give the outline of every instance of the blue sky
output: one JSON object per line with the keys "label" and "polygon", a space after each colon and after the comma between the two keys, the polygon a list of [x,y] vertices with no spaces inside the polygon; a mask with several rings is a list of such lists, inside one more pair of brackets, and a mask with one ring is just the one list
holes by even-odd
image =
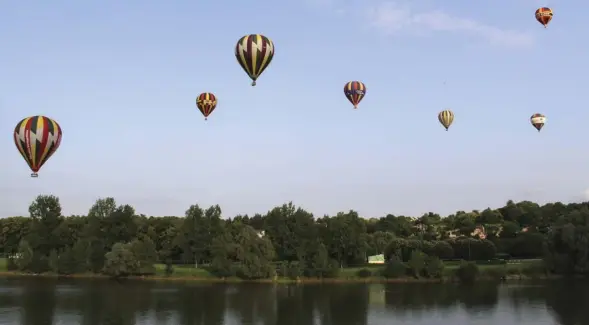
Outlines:
{"label": "blue sky", "polygon": [[[588,111],[586,98],[589,75],[586,14],[589,3],[579,0],[539,2],[535,0],[455,1],[306,0],[277,2],[268,0],[236,1],[63,1],[20,0],[3,3],[0,9],[0,129],[4,135],[0,140],[0,217],[26,214],[29,202],[39,193],[59,195],[66,214],[84,214],[97,198],[111,196],[147,215],[182,215],[190,204],[220,204],[225,215],[262,212],[290,200],[320,216],[354,208],[367,218],[388,213],[418,215],[430,211],[444,213],[503,205],[508,199],[546,202],[582,200],[589,186],[589,155],[586,147]],[[11,140],[14,126],[21,118],[39,113],[53,118],[63,127],[63,140],[59,149],[34,180]],[[234,58],[233,49],[239,36],[259,32],[273,39],[276,47],[275,59],[253,88]],[[368,93],[356,111],[343,95],[343,85],[352,79],[365,82]],[[196,94],[207,91],[217,94],[219,105],[206,123],[194,105]],[[553,7],[556,16],[547,30],[534,20],[535,8],[546,5]],[[437,112],[450,107],[457,117],[448,133],[437,122]],[[544,113],[549,120],[540,134],[529,123],[531,113]]]}

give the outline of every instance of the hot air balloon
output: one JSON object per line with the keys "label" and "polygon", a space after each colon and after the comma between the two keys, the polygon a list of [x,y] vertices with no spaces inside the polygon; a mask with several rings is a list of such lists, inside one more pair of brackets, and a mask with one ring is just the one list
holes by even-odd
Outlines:
{"label": "hot air balloon", "polygon": [[445,111],[441,111],[438,115],[438,120],[445,128],[447,132],[449,128],[453,122],[454,118],[454,113],[450,110],[443,110]]}
{"label": "hot air balloon", "polygon": [[21,120],[16,126],[14,132],[14,141],[18,150],[29,166],[32,171],[31,177],[38,177],[38,172],[41,168],[60,146],[62,135],[62,130],[58,123],[48,117],[42,116],[32,116]]}
{"label": "hot air balloon", "polygon": [[546,117],[544,115],[537,113],[535,114],[533,114],[530,118],[531,124],[540,132],[544,125],[546,121]]}
{"label": "hot air balloon", "polygon": [[212,112],[213,112],[216,107],[217,103],[217,99],[215,95],[211,93],[205,92],[206,93],[202,93],[197,97],[196,102],[197,107],[204,116],[206,121],[208,117]]}
{"label": "hot air balloon", "polygon": [[538,9],[537,9],[535,13],[536,20],[540,23],[546,28],[552,19],[553,17],[553,10],[547,7],[543,7]]}
{"label": "hot air balloon", "polygon": [[366,93],[366,86],[362,82],[358,81],[349,81],[344,87],[344,93],[347,98],[353,105],[356,110],[358,105],[364,97]]}
{"label": "hot air balloon", "polygon": [[235,55],[240,65],[252,80],[252,86],[256,86],[256,81],[262,73],[268,66],[272,60],[274,55],[274,43],[268,38],[259,34],[253,34],[244,36],[238,40],[235,49]]}

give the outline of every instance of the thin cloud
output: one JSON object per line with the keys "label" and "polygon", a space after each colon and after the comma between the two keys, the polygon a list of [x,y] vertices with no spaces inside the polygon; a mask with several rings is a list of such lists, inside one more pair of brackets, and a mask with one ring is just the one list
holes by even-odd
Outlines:
{"label": "thin cloud", "polygon": [[533,42],[533,38],[529,34],[517,31],[503,29],[476,21],[472,19],[453,16],[440,10],[416,12],[408,6],[404,6],[392,1],[390,2],[383,2],[368,9],[367,12],[367,18],[372,26],[382,31],[387,34],[409,33],[420,34],[426,32],[464,33],[480,37],[488,41],[493,44],[523,47],[530,46]]}

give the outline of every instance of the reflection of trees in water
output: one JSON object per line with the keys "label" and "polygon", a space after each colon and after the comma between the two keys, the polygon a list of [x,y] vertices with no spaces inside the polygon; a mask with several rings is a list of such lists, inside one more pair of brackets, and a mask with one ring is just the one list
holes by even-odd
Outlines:
{"label": "reflection of trees in water", "polygon": [[[20,310],[20,323],[27,325],[49,325],[60,319],[68,324],[79,323],[63,315],[80,315],[82,325],[133,325],[137,322],[144,323],[194,325],[223,325],[227,313],[237,324],[282,325],[366,325],[371,286],[360,284],[289,285],[259,284],[236,284],[232,285],[210,284],[162,283],[143,281],[126,281],[122,283],[101,280],[85,281],[79,280],[59,281],[29,278],[5,284],[6,292],[0,290],[0,307],[16,310],[8,313],[14,315]],[[499,296],[511,311],[521,305],[521,317],[531,316],[530,307],[543,301],[561,325],[589,325],[589,284],[577,283],[566,282],[512,285],[501,286],[481,283],[473,286],[422,284],[396,284],[382,285],[386,308],[395,312],[389,315],[391,323],[409,313],[453,313],[460,308],[471,314],[490,311],[498,305]],[[15,324],[19,322],[14,316],[10,316]]]}
{"label": "reflection of trees in water", "polygon": [[545,287],[546,304],[557,321],[562,325],[584,325],[589,324],[589,282],[571,281],[561,282],[557,282]]}
{"label": "reflection of trees in water", "polygon": [[440,285],[425,283],[417,283],[413,284],[389,284],[385,286],[385,298],[387,309],[396,311],[394,312],[400,314],[407,312],[414,313],[434,309],[446,309],[460,305],[464,307],[467,312],[472,313],[479,313],[483,311],[490,311],[495,307],[498,301],[498,286],[495,284],[478,284],[474,286],[448,285]]}
{"label": "reflection of trees in water", "polygon": [[[178,306],[179,319],[178,324],[183,325],[212,325],[223,324],[226,306],[225,302],[226,286],[213,284],[206,284],[192,285],[186,284],[179,287],[179,292],[175,294],[179,300],[175,302]],[[168,307],[173,309],[173,306]]]}
{"label": "reflection of trees in water", "polygon": [[312,290],[307,290],[306,287],[298,285],[284,285],[282,286],[276,286],[276,308],[275,319],[271,322],[265,324],[268,325],[278,324],[282,325],[295,325],[314,324],[314,296]]}
{"label": "reflection of trees in water", "polygon": [[80,286],[83,286],[84,294],[84,301],[82,307],[83,325],[100,325],[104,324],[121,325],[135,325],[136,317],[146,313],[150,309],[151,303],[151,297],[150,292],[152,283],[133,281],[125,281],[121,283],[113,281],[86,281]]}
{"label": "reflection of trees in water", "polygon": [[368,286],[361,284],[341,284],[339,285],[332,285],[316,287],[316,295],[319,299],[316,307],[321,321],[321,325],[338,325],[347,324],[362,325],[367,323],[367,319],[369,296],[369,290]]}
{"label": "reflection of trees in water", "polygon": [[0,322],[7,324],[17,324],[21,323],[19,317],[17,310],[20,303],[21,297],[23,293],[23,289],[19,278],[8,278],[6,279],[0,279]]}
{"label": "reflection of trees in water", "polygon": [[506,288],[504,291],[509,298],[509,302],[515,311],[519,312],[522,308],[528,305],[534,305],[545,302],[546,291],[545,282],[539,284],[531,283],[522,283],[524,284],[506,286]]}
{"label": "reflection of trees in water", "polygon": [[55,283],[46,279],[36,279],[32,278],[22,282],[23,288],[23,292],[21,296],[21,324],[26,325],[52,325],[53,321],[56,297],[55,296]]}
{"label": "reflection of trees in water", "polygon": [[368,300],[368,286],[364,285],[264,285],[257,284],[247,285],[239,284],[231,287],[228,291],[227,297],[228,301],[228,308],[241,324],[290,325],[297,325],[314,324],[316,317],[321,325],[345,325],[349,324],[362,325],[367,324]]}
{"label": "reflection of trees in water", "polygon": [[227,297],[228,310],[238,319],[240,324],[255,324],[259,323],[270,324],[274,323],[276,307],[276,286],[272,284],[240,284],[228,286]]}

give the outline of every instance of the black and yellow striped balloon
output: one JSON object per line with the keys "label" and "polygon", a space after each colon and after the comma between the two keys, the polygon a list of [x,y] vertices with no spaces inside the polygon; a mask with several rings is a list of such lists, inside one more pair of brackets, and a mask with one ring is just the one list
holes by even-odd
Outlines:
{"label": "black and yellow striped balloon", "polygon": [[438,120],[445,128],[447,132],[449,128],[450,127],[454,120],[454,113],[450,110],[442,110],[438,115]]}
{"label": "black and yellow striped balloon", "polygon": [[271,62],[274,56],[274,44],[268,37],[258,34],[252,34],[241,37],[238,41],[235,48],[235,55],[239,64],[252,80],[252,86],[256,86],[256,81],[268,66]]}

